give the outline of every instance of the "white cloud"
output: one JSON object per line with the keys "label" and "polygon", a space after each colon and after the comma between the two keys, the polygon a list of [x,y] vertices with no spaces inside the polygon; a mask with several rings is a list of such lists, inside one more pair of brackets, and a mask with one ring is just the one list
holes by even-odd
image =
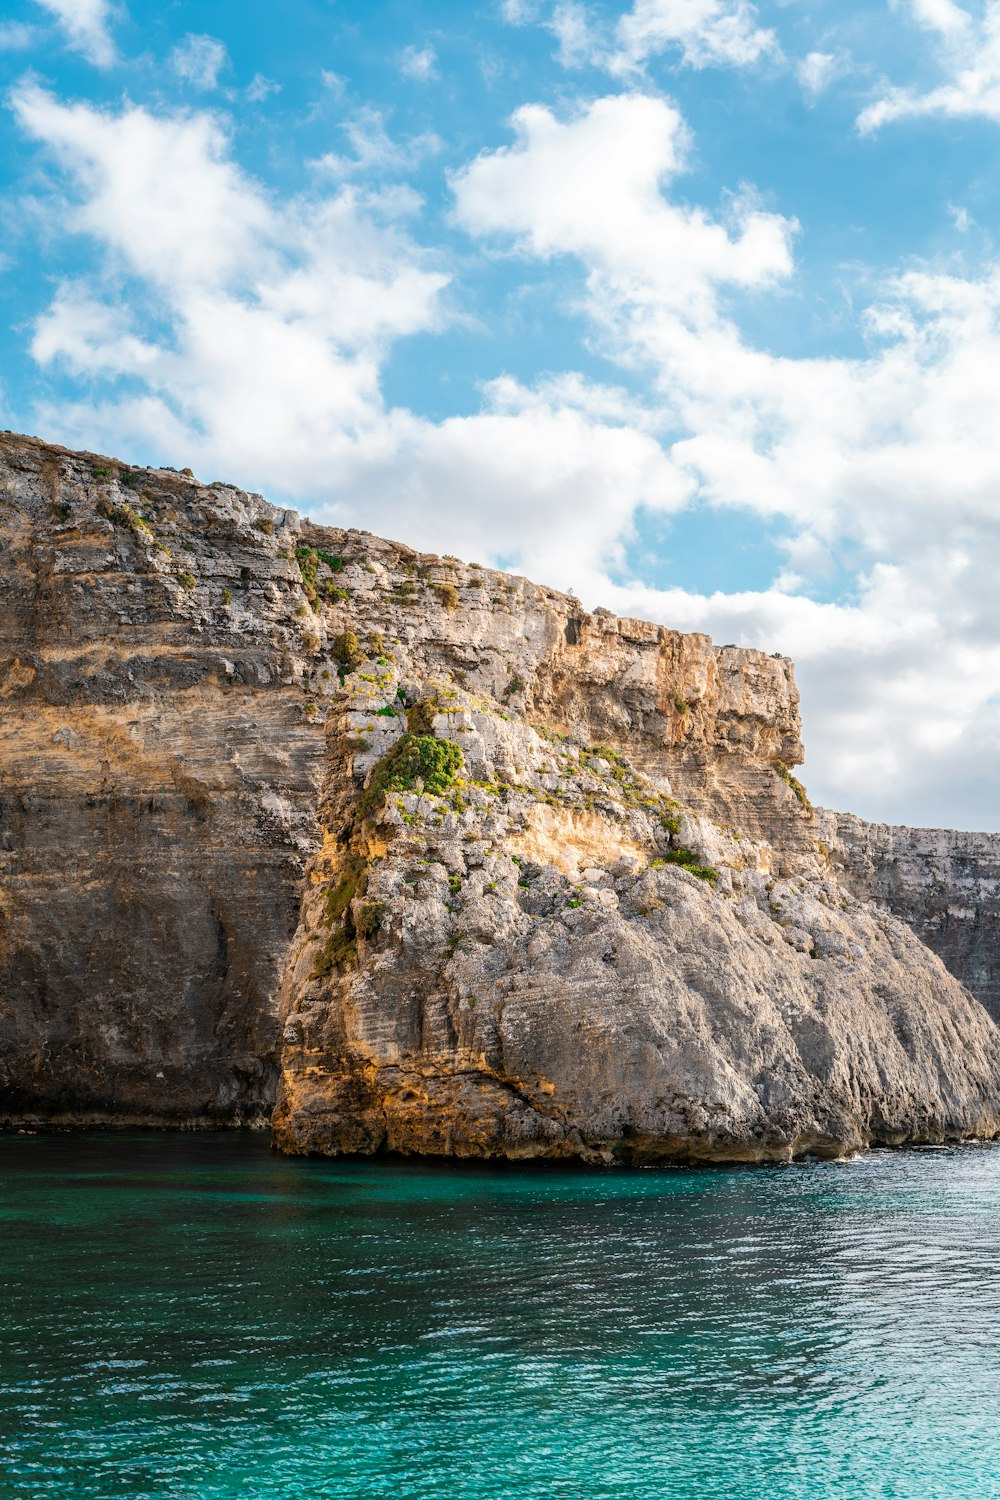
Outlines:
{"label": "white cloud", "polygon": [[128,374],[141,375],[155,368],[159,355],[156,344],[145,342],[133,331],[128,309],[114,307],[101,300],[98,288],[88,289],[85,283],[61,286],[47,312],[36,324],[31,353],[44,366],[59,358],[73,370],[116,377]]}
{"label": "white cloud", "polygon": [[34,43],[34,31],[28,24],[14,22],[0,23],[0,51],[11,51],[24,50]]}
{"label": "white cloud", "polygon": [[556,56],[562,67],[575,68],[590,65],[607,68],[612,56],[610,27],[596,20],[580,0],[539,0],[502,0],[501,15],[508,25],[521,26],[538,25],[552,34],[558,43]]}
{"label": "white cloud", "polygon": [[808,54],[796,64],[795,74],[804,92],[810,101],[814,101],[822,94],[844,66],[844,59],[836,54],[813,51]]}
{"label": "white cloud", "polygon": [[115,114],[79,104],[65,107],[38,86],[26,85],[14,93],[14,109],[22,127],[54,152],[78,184],[80,196],[71,224],[107,246],[128,268],[166,291],[178,284],[203,286],[224,285],[235,275],[257,265],[261,243],[267,244],[275,232],[273,216],[263,195],[228,158],[228,141],[216,118],[202,113],[167,122],[136,106]]}
{"label": "white cloud", "polygon": [[370,528],[442,552],[457,552],[472,559],[499,559],[532,576],[564,588],[584,584],[598,561],[610,569],[620,565],[638,506],[667,511],[681,507],[691,487],[654,438],[622,423],[603,419],[562,392],[534,392],[506,379],[487,389],[484,408],[470,417],[452,417],[437,425],[396,414],[389,423],[393,441],[356,452],[356,465],[344,472],[345,492]]}
{"label": "white cloud", "polygon": [[110,34],[110,23],[115,10],[109,0],[36,0],[42,7],[56,17],[65,33],[69,45],[99,67],[110,67],[116,59],[115,47]]}
{"label": "white cloud", "polygon": [[515,146],[484,154],[453,178],[458,221],[474,235],[512,234],[526,252],[545,258],[571,253],[586,262],[596,309],[627,303],[640,288],[643,304],[656,303],[687,319],[710,314],[717,285],[763,286],[788,275],[792,267],[790,243],[795,223],[757,209],[749,196],[732,199],[729,228],[696,209],[672,204],[661,190],[683,167],[688,147],[688,131],[676,107],[662,99],[633,93],[602,98],[570,121],[561,121],[543,106],[524,106],[513,115]]}
{"label": "white cloud", "polygon": [[618,50],[613,64],[619,71],[626,71],[640,66],[653,56],[665,52],[679,52],[683,62],[693,68],[750,66],[779,50],[774,32],[757,26],[757,9],[746,0],[635,0],[632,9],[618,22]]}
{"label": "white cloud", "polygon": [[987,0],[980,17],[949,0],[909,0],[908,8],[915,22],[934,36],[934,55],[946,80],[934,89],[926,90],[891,85],[857,117],[858,131],[869,135],[885,125],[908,117],[980,117],[1000,123],[1000,0]]}
{"label": "white cloud", "polygon": [[281,85],[258,72],[254,76],[244,91],[244,96],[247,101],[253,103],[262,102],[273,94],[281,92]]}
{"label": "white cloud", "polygon": [[557,58],[563,67],[570,68],[581,66],[596,60],[595,40],[585,7],[574,0],[562,0],[555,5],[547,25],[558,42]]}
{"label": "white cloud", "polygon": [[153,411],[173,414],[164,431],[177,431],[179,422],[202,453],[230,424],[235,438],[228,457],[243,443],[260,461],[267,446],[272,456],[265,466],[272,483],[278,475],[277,441],[307,449],[324,424],[344,443],[344,433],[379,416],[376,363],[382,342],[438,323],[437,299],[445,281],[392,226],[377,223],[352,190],[275,205],[228,158],[228,144],[215,118],[203,114],[158,118],[137,107],[107,114],[82,105],[65,106],[37,87],[25,87],[15,98],[20,125],[59,156],[79,197],[70,223],[105,248],[109,273],[133,282],[131,305],[116,288],[101,300],[90,285],[67,282],[35,330],[35,353],[45,363],[59,359],[72,369],[144,374],[154,399],[131,408],[141,428]]}
{"label": "white cloud", "polygon": [[912,13],[919,24],[926,29],[938,32],[942,36],[951,38],[966,35],[972,26],[968,13],[952,0],[911,0]]}
{"label": "white cloud", "polygon": [[332,176],[343,178],[360,175],[370,177],[402,173],[442,150],[443,144],[437,135],[427,132],[400,142],[389,136],[383,113],[369,106],[357,110],[340,124],[354,154],[349,155],[333,152],[324,153],[314,164]]}
{"label": "white cloud", "polygon": [[651,59],[664,53],[691,68],[722,67],[746,68],[768,57],[781,56],[775,32],[757,26],[757,8],[747,0],[638,0],[612,25],[588,10],[581,0],[557,0],[543,7],[538,0],[505,0],[500,12],[510,25],[540,24],[557,38],[557,58],[564,67],[596,66],[620,77],[639,73]]}
{"label": "white cloud", "polygon": [[422,82],[438,77],[437,68],[437,56],[435,48],[430,43],[420,48],[409,46],[404,49],[400,58],[400,72],[406,77]]}
{"label": "white cloud", "polygon": [[501,16],[510,25],[524,25],[533,23],[538,17],[540,9],[540,0],[501,0],[500,9]]}
{"label": "white cloud", "polygon": [[195,88],[204,91],[214,90],[218,85],[219,73],[230,64],[226,46],[217,39],[207,35],[188,34],[170,53],[170,62],[176,74]]}

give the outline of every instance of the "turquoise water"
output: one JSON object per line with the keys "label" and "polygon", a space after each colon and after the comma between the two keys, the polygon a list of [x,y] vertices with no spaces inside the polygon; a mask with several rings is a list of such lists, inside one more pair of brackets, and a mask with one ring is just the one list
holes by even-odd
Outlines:
{"label": "turquoise water", "polygon": [[978,1147],[774,1169],[586,1173],[284,1161],[257,1135],[0,1138],[0,1496],[7,1500],[143,1497],[162,1500],[266,1500],[543,1497],[762,1500],[992,1500],[1000,1495],[1000,1149]]}

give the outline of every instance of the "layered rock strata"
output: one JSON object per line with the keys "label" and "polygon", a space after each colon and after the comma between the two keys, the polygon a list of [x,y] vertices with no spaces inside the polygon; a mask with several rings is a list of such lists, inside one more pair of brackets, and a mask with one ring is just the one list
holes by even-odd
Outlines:
{"label": "layered rock strata", "polygon": [[972,999],[904,927],[856,896],[885,897],[836,865],[846,834],[818,842],[818,822],[791,770],[801,759],[797,694],[789,661],[613,616],[507,574],[426,555],[358,531],[318,527],[253,495],[169,470],[140,470],[7,434],[0,450],[0,1120],[186,1124],[266,1120],[281,1076],[275,1138],[285,1150],[383,1150],[618,1159],[689,1155],[749,1159],[994,1131],[997,1121],[998,1033]]}
{"label": "layered rock strata", "polygon": [[324,755],[323,720],[357,644],[382,636],[418,678],[439,670],[495,694],[514,711],[588,721],[591,733],[700,771],[722,802],[742,802],[748,821],[777,826],[792,801],[768,759],[799,755],[797,698],[788,661],[713,647],[708,639],[584,612],[576,600],[506,575],[433,557],[361,533],[318,528],[254,495],[169,470],[141,470],[9,434],[0,436],[0,898],[0,1118],[76,1121],[258,1121],[271,1111],[278,1068],[278,989],[306,859],[321,835],[316,806]]}
{"label": "layered rock strata", "polygon": [[276,555],[289,528],[283,513],[224,487],[209,492],[170,472],[143,473],[140,481],[98,457],[68,454],[23,439],[1,438],[0,460],[0,1117],[10,1121],[196,1123],[268,1120],[278,1068],[277,992],[289,938],[295,926],[303,866],[317,839],[316,798],[322,769],[323,733],[302,714],[303,653],[294,613],[292,567]]}

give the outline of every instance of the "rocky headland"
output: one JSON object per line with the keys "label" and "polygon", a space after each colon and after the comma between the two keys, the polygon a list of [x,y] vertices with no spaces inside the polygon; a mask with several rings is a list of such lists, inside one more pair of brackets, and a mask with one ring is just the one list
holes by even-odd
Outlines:
{"label": "rocky headland", "polygon": [[0,1120],[7,1125],[272,1123],[280,1150],[619,1160],[759,1160],[1000,1134],[1000,1037],[996,947],[1000,836],[881,828],[812,808],[793,770],[802,760],[797,696],[789,660],[581,607],[575,598],[458,559],[429,556],[356,530],[325,529],[235,488],[0,434]]}

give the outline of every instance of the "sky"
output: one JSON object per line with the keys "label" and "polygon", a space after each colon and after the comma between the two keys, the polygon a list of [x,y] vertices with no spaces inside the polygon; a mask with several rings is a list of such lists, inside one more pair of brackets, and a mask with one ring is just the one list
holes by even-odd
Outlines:
{"label": "sky", "polygon": [[323,520],[515,570],[609,609],[794,657],[801,695],[812,800],[880,821],[1000,830],[1000,0],[280,0],[5,0],[0,12],[0,426],[144,464],[167,464],[238,483]]}

